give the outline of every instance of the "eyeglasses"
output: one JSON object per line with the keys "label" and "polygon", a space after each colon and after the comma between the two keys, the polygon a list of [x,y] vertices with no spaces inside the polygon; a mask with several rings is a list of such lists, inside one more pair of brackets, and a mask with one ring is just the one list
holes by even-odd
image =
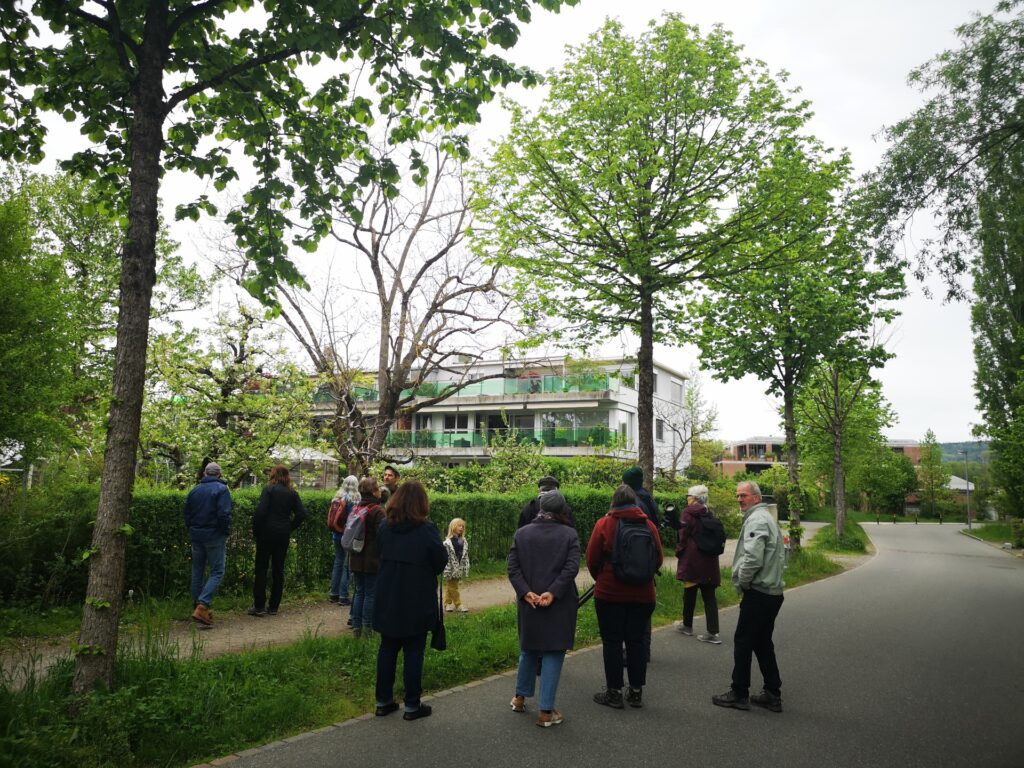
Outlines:
{"label": "eyeglasses", "polygon": [[745,493],[737,493],[735,498],[743,498],[751,496],[751,494]]}

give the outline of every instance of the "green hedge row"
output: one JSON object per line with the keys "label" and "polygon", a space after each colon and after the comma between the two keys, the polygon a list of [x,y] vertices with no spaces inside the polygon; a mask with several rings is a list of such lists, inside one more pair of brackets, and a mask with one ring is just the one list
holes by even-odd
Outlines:
{"label": "green hedge row", "polygon": [[[7,603],[48,605],[78,602],[84,599],[88,570],[81,554],[89,548],[99,490],[92,486],[16,500],[0,511],[4,531],[0,540],[0,599]],[[191,548],[182,518],[185,491],[138,491],[134,497],[129,520],[135,532],[130,536],[127,557],[127,586],[138,598],[171,596],[186,593],[189,581]],[[466,519],[473,561],[500,561],[506,558],[522,506],[532,497],[530,492],[502,495],[477,493],[431,494],[431,516],[444,536],[449,520],[457,516]],[[286,583],[289,589],[318,590],[326,588],[334,557],[333,545],[325,523],[331,492],[301,492],[309,518],[296,532],[286,567]],[[255,549],[251,531],[252,512],[259,495],[258,488],[233,492],[234,508],[223,590],[241,593],[251,588]],[[582,543],[587,541],[596,520],[607,512],[611,494],[609,489],[581,487],[562,489],[573,508]],[[737,513],[722,514],[730,535],[734,536],[740,527]],[[670,502],[681,507],[686,501],[673,493],[655,495],[661,507]],[[671,552],[675,534],[668,530],[662,538]]]}

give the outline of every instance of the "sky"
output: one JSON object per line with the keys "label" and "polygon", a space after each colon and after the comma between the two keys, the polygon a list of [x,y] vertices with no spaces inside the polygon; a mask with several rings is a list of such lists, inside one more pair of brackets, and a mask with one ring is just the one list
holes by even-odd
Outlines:
{"label": "sky", "polygon": [[[633,36],[642,33],[650,20],[672,11],[704,30],[717,23],[729,30],[750,56],[762,60],[774,71],[788,71],[789,85],[799,87],[815,113],[808,128],[828,146],[849,151],[857,174],[873,169],[886,148],[879,131],[909,115],[925,98],[905,83],[909,72],[942,51],[959,46],[954,29],[978,12],[989,13],[992,7],[973,0],[721,0],[688,1],[634,0],[627,4],[605,0],[582,0],[579,6],[554,14],[540,10],[524,31],[511,58],[541,71],[564,65],[566,45],[579,45],[609,17],[617,18]],[[903,315],[890,330],[889,348],[896,356],[877,374],[899,421],[886,431],[890,438],[921,440],[929,427],[941,441],[970,440],[972,425],[979,423],[972,386],[974,368],[968,306],[924,297],[921,283],[909,279],[910,296],[899,305]],[[717,437],[729,441],[756,435],[781,435],[777,401],[764,395],[764,386],[752,377],[729,383],[716,383],[704,372],[703,390],[719,411]],[[655,358],[685,372],[698,359],[694,349],[658,347]],[[486,113],[478,134],[499,138],[505,126],[505,117],[496,106]],[[543,93],[518,90],[510,95],[528,105],[536,105]],[[937,279],[931,281],[934,296],[945,295]]]}
{"label": "sky", "polygon": [[[977,0],[709,0],[700,2],[656,0],[581,0],[578,6],[555,14],[536,7],[533,21],[524,27],[519,43],[508,55],[512,60],[542,72],[564,65],[567,45],[580,45],[610,17],[619,19],[631,35],[642,34],[649,21],[674,11],[703,29],[720,22],[752,57],[764,60],[772,71],[787,70],[790,86],[799,87],[815,112],[808,128],[827,145],[848,150],[858,174],[874,168],[885,148],[878,132],[912,112],[924,98],[905,83],[909,71],[956,44],[955,27],[969,20],[974,12],[991,10]],[[910,295],[901,305],[902,315],[892,329],[888,346],[895,356],[878,375],[899,421],[886,432],[896,439],[921,439],[931,427],[940,441],[969,440],[972,425],[979,423],[972,387],[973,365],[968,306],[925,298],[920,283],[910,281]],[[702,374],[704,393],[719,409],[717,437],[729,441],[756,435],[781,434],[777,402],[764,394],[764,385],[750,377],[731,383],[714,382],[706,372]],[[474,129],[474,145],[481,149],[502,136],[508,120],[496,101],[484,110],[482,124]],[[195,193],[194,181],[169,175],[162,191],[167,222],[173,221],[172,205]],[[52,133],[43,170],[52,170],[56,160],[80,143],[66,124]],[[683,372],[689,370],[698,358],[695,349],[658,347],[655,359]],[[171,224],[171,233],[187,250],[202,250],[188,224]],[[528,106],[537,106],[545,93],[542,88],[525,91],[517,87],[508,94]],[[609,354],[636,354],[629,342],[602,350]],[[936,297],[945,294],[937,280],[932,283]]]}

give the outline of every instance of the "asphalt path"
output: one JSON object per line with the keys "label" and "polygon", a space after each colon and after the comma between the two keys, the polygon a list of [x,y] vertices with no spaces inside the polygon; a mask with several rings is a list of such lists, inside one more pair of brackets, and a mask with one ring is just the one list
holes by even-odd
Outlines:
{"label": "asphalt path", "polygon": [[[509,707],[515,679],[506,674],[432,697],[433,717],[405,723],[398,712],[386,718],[362,718],[223,759],[238,768],[272,768],[324,766],[510,766],[653,766],[674,765],[798,767],[967,766],[974,768],[1024,768],[1024,655],[1024,561],[957,533],[956,525],[865,525],[878,554],[861,566],[836,577],[787,591],[774,636],[783,680],[784,712],[726,710],[712,706],[710,696],[728,689],[737,608],[722,611],[723,646],[708,646],[668,628],[655,633],[643,709],[610,710],[590,701],[603,682],[599,649],[589,649],[572,655],[565,663],[556,706],[567,718],[560,727],[535,728],[536,699],[528,700],[529,714],[514,714]],[[761,683],[755,662],[753,673],[754,692]]]}

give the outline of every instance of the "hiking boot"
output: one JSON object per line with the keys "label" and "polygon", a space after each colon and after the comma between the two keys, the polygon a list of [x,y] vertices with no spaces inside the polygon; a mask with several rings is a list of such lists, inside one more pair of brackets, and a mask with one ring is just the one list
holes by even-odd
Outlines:
{"label": "hiking boot", "polygon": [[266,612],[262,609],[256,608],[255,606],[251,606],[246,612],[248,616],[258,617],[262,617],[266,615]]}
{"label": "hiking boot", "polygon": [[643,706],[642,699],[642,688],[634,688],[630,686],[627,689],[625,697],[625,702],[630,706],[634,708],[640,708]]}
{"label": "hiking boot", "polygon": [[520,695],[515,695],[510,702],[511,709],[515,712],[522,713],[526,712],[525,701],[525,697]]}
{"label": "hiking boot", "polygon": [[561,713],[556,710],[552,710],[548,712],[541,711],[538,715],[538,718],[535,724],[540,727],[549,727],[560,724],[565,720]]}
{"label": "hiking boot", "polygon": [[782,701],[781,696],[776,695],[766,690],[762,690],[760,693],[750,697],[750,702],[758,706],[768,709],[773,712],[782,712]]}
{"label": "hiking boot", "polygon": [[740,696],[731,688],[723,694],[712,696],[712,701],[714,705],[727,708],[733,708],[741,710],[750,710],[750,699],[746,696]]}
{"label": "hiking boot", "polygon": [[718,633],[707,633],[698,635],[696,639],[701,642],[712,644],[722,644],[722,640],[720,638]]}
{"label": "hiking boot", "polygon": [[430,705],[420,704],[416,710],[410,711],[405,711],[403,714],[403,719],[407,721],[411,721],[431,716],[432,708]]}
{"label": "hiking boot", "polygon": [[593,699],[596,703],[613,708],[620,709],[624,709],[623,697],[621,689],[609,689],[607,688],[600,692],[593,695]]}
{"label": "hiking boot", "polygon": [[686,636],[694,636],[694,631],[692,626],[687,626],[683,623],[677,624],[677,631],[682,634]]}
{"label": "hiking boot", "polygon": [[212,613],[208,607],[201,603],[198,603],[195,608],[191,618],[198,623],[207,626],[211,626],[213,622],[213,618]]}

